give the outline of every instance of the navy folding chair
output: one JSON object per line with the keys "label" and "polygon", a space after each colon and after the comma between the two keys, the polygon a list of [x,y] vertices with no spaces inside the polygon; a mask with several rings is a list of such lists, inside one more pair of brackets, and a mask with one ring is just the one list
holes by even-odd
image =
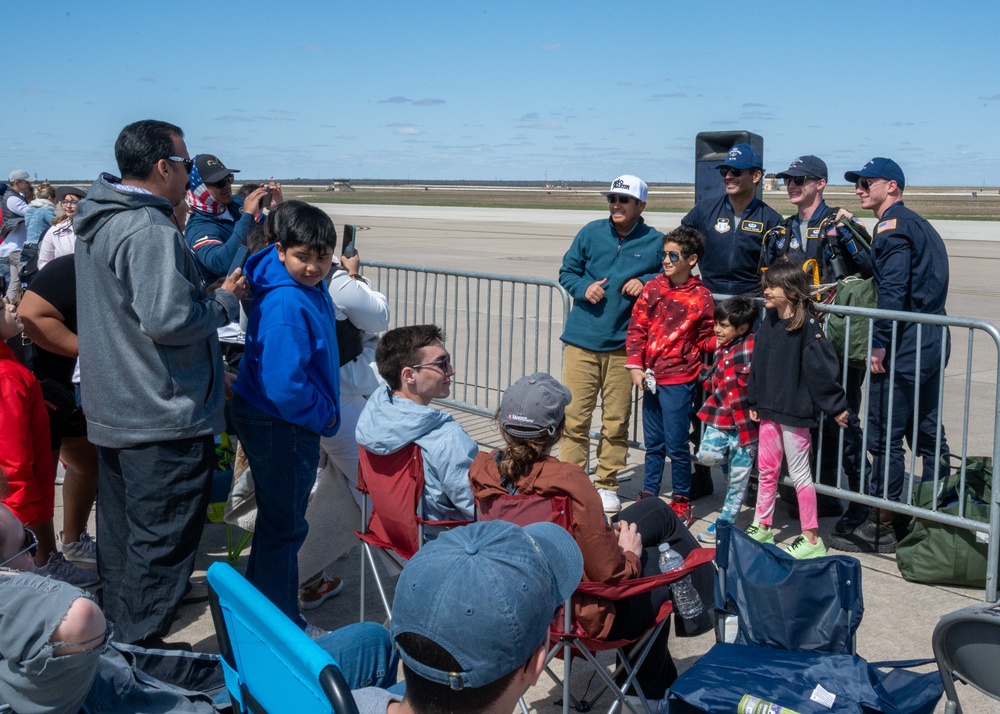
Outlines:
{"label": "navy folding chair", "polygon": [[217,634],[225,679],[235,710],[243,714],[294,712],[298,714],[328,713],[357,714],[358,710],[347,684],[334,659],[227,563],[217,562],[210,566],[207,573],[211,610]]}

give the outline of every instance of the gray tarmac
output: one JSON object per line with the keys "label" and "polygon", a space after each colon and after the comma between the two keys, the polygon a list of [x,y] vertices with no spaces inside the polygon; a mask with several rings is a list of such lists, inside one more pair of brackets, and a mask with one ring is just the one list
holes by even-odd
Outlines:
{"label": "gray tarmac", "polygon": [[[317,204],[331,215],[339,230],[347,222],[368,228],[358,234],[357,243],[362,259],[433,267],[555,279],[563,256],[577,230],[585,223],[608,215],[606,210],[580,211]],[[931,632],[941,616],[983,600],[983,589],[913,584],[902,580],[892,555],[861,555],[866,612],[858,634],[858,652],[870,661],[931,657]],[[1000,313],[1000,297],[996,271],[1000,265],[1000,222],[944,221],[934,223],[949,247],[951,278],[948,314],[995,321]],[[969,443],[991,448],[997,365],[997,350],[977,339],[973,362],[975,400],[971,407],[974,423]],[[344,592],[306,615],[310,621],[330,630],[358,620],[359,546],[337,559],[327,570],[346,579]],[[188,641],[202,651],[218,652],[207,604],[185,606],[168,640]],[[226,527],[211,523],[206,529],[195,579],[201,581],[210,562],[225,559]],[[707,635],[689,639],[671,638],[671,651],[682,672],[710,648],[715,638]],[[724,489],[722,476],[715,472],[716,494],[696,502],[694,532],[702,532],[718,515]],[[484,449],[496,446],[496,434],[488,420],[459,412],[458,417]],[[559,695],[545,676],[526,696],[534,711],[557,711],[552,703]],[[968,687],[959,688],[966,714],[1000,712],[1000,705]],[[948,377],[961,394],[965,379],[965,337],[952,355]],[[637,477],[621,484],[622,496],[635,497],[641,481],[641,453],[632,451],[629,472]],[[778,542],[790,543],[798,529],[779,505],[776,524]],[[648,213],[645,220],[664,232],[679,225],[682,213]],[[368,619],[380,620],[381,606],[369,587],[367,602]],[[961,403],[957,412],[945,413],[949,429],[961,416]],[[834,519],[822,519],[821,533],[831,532]],[[737,525],[746,526],[753,513],[745,509]],[[245,568],[245,554],[236,567]],[[585,679],[575,682],[586,689]]]}

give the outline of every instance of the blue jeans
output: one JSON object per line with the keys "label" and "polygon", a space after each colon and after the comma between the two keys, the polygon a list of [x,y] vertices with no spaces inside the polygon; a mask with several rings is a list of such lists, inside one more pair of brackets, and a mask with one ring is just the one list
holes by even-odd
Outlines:
{"label": "blue jeans", "polygon": [[646,449],[642,490],[659,496],[666,456],[670,458],[673,494],[686,497],[690,494],[691,474],[691,460],[689,442],[690,409],[696,382],[674,385],[657,385],[656,395],[644,390],[642,412],[644,441]]}
{"label": "blue jeans", "polygon": [[257,517],[246,574],[247,580],[294,622],[305,628],[305,621],[299,613],[298,603],[299,578],[297,556],[308,530],[305,514],[319,459],[319,434],[263,412],[236,395],[233,399],[233,418],[254,479],[258,508]]}

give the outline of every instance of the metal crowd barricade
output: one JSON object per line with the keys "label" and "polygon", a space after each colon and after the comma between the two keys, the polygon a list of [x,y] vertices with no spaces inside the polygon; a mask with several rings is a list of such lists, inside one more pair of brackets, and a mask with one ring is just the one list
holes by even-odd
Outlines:
{"label": "metal crowd barricade", "polygon": [[521,376],[541,371],[557,376],[561,373],[562,349],[559,337],[570,308],[570,296],[556,281],[505,275],[366,261],[366,274],[374,288],[387,296],[390,308],[391,327],[433,323],[442,328],[457,371],[451,399],[441,401],[488,417],[494,413],[504,390]]}
{"label": "metal crowd barricade", "polygon": [[[561,375],[562,345],[559,339],[572,303],[569,295],[556,281],[495,274],[366,261],[367,277],[390,300],[391,326],[432,323],[442,327],[457,369],[452,398],[442,402],[485,416],[494,414],[503,391],[520,376],[538,371]],[[918,335],[928,329],[951,329],[952,353],[965,350],[964,368],[953,358],[945,372],[943,355],[921,355],[918,360],[939,359],[939,418],[934,454],[939,453],[945,426],[951,451],[961,457],[958,516],[942,513],[935,502],[929,510],[913,504],[913,485],[917,482],[917,454],[908,450],[901,503],[887,499],[888,479],[883,477],[881,496],[870,496],[864,476],[857,491],[847,486],[843,472],[843,435],[835,445],[824,444],[821,429],[815,450],[834,448],[838,450],[836,487],[821,484],[817,457],[816,489],[820,493],[972,531],[989,540],[986,598],[994,602],[998,596],[998,565],[1000,558],[1000,494],[994,488],[988,524],[965,516],[966,459],[973,455],[992,455],[994,465],[1000,462],[1000,330],[987,320],[817,304],[818,311],[846,315],[845,358],[853,323],[892,320],[894,332],[905,322],[918,324]],[[859,416],[863,430],[862,461],[870,448],[868,424],[871,372],[866,374]],[[638,402],[631,423],[630,442],[642,450]],[[992,376],[988,395],[981,389],[974,390],[976,375],[989,372]],[[961,399],[961,431],[946,415],[945,406],[953,409]],[[942,474],[937,465],[933,474],[921,474],[924,479],[933,479],[936,493]],[[987,365],[974,364],[974,357],[990,350]],[[912,423],[906,436],[911,444],[916,441],[917,425]],[[949,386],[961,379],[961,391]]]}

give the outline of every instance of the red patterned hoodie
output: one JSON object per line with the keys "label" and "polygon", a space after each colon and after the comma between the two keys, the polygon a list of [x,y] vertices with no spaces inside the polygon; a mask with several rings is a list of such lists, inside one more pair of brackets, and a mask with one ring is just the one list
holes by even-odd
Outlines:
{"label": "red patterned hoodie", "polygon": [[683,284],[675,286],[663,272],[646,284],[633,309],[626,336],[627,368],[652,369],[657,384],[666,385],[684,384],[695,380],[699,373],[703,353],[714,346],[714,299],[699,277],[693,275]]}

